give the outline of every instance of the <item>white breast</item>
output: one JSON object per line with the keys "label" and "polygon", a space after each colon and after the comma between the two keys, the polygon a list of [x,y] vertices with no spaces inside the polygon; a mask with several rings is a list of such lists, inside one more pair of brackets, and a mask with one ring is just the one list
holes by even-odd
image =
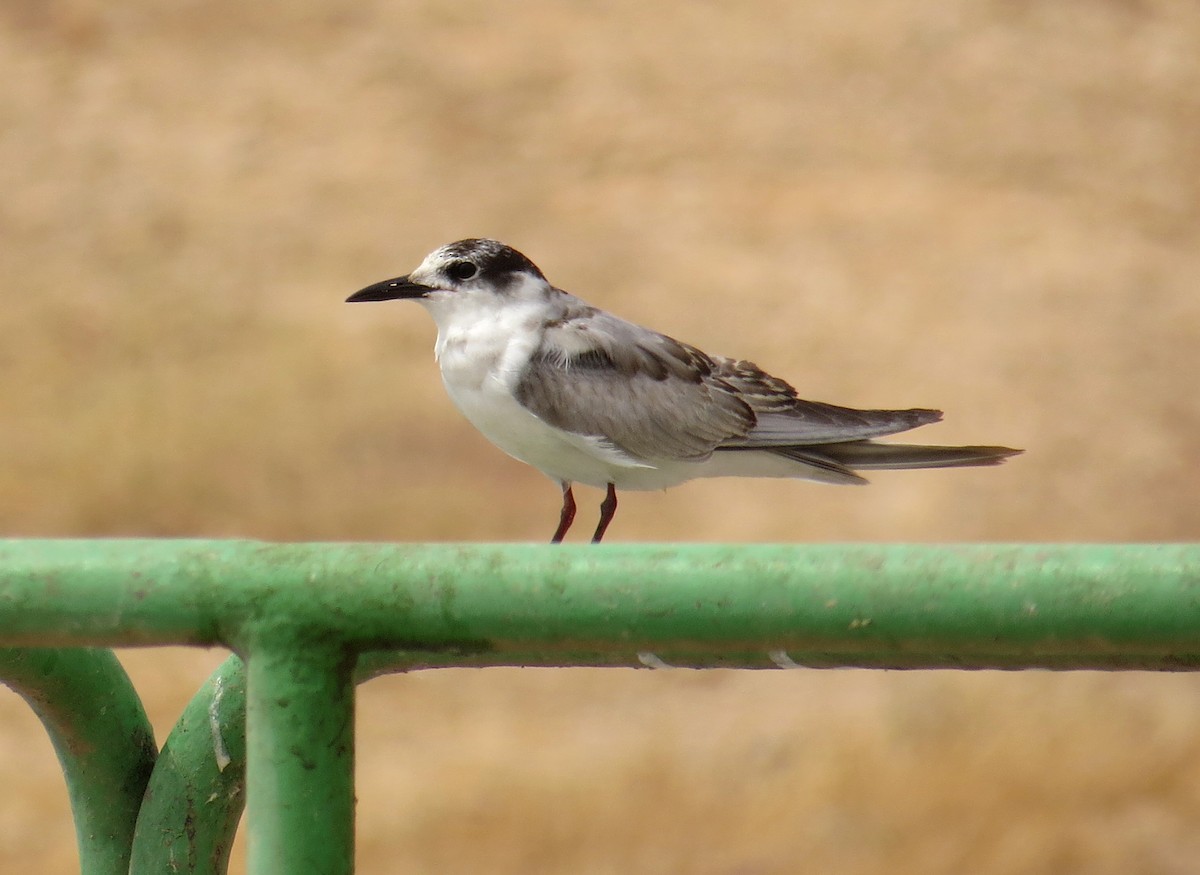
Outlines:
{"label": "white breast", "polygon": [[569,434],[538,419],[515,399],[515,388],[540,339],[536,309],[511,306],[491,314],[492,318],[473,320],[449,320],[439,326],[436,353],[446,391],[456,406],[479,431],[507,454],[538,469],[554,479],[583,483],[603,488],[609,482],[620,484],[636,471],[640,480],[655,469],[639,463],[597,437]]}

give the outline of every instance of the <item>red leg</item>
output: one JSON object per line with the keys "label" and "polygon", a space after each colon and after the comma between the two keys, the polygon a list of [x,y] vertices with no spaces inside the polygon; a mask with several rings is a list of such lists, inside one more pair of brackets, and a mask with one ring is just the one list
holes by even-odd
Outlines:
{"label": "red leg", "polygon": [[599,522],[592,539],[592,543],[599,543],[602,539],[608,526],[613,518],[617,508],[617,500],[615,487],[613,483],[609,483],[607,487],[607,492],[606,497],[601,505],[601,514]]}
{"label": "red leg", "polygon": [[560,543],[573,523],[576,511],[576,506],[570,482],[566,481],[561,481],[563,497],[563,503],[558,527],[552,538],[551,543]]}

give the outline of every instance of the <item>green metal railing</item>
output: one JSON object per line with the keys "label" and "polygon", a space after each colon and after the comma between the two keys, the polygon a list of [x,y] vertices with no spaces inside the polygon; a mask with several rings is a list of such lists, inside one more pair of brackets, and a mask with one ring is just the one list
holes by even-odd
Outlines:
{"label": "green metal railing", "polygon": [[[383,672],[442,666],[533,665],[574,666],[1009,668],[1194,670],[1200,666],[1200,545],[765,546],[443,546],[128,540],[90,541],[0,541],[0,678],[25,698],[46,725],[64,768],[76,821],[83,873],[224,872],[244,799],[247,808],[251,873],[346,873],[353,868],[353,727],[355,683]],[[107,646],[222,645],[235,651],[186,709],[160,753],[126,674]]]}

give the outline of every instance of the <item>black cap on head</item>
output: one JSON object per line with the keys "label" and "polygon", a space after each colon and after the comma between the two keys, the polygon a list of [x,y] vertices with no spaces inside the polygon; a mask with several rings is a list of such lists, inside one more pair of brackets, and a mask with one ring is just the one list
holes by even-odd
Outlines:
{"label": "black cap on head", "polygon": [[506,275],[518,272],[526,272],[544,280],[545,278],[540,269],[526,256],[509,246],[493,239],[479,238],[468,238],[448,244],[442,248],[442,252],[449,257],[470,260],[478,266],[480,275],[493,280],[500,280]]}

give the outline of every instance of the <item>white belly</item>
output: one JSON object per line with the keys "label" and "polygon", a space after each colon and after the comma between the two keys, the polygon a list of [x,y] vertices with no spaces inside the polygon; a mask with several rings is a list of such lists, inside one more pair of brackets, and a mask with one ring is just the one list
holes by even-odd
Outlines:
{"label": "white belly", "polygon": [[494,324],[440,332],[436,350],[444,385],[453,403],[484,436],[509,455],[536,468],[555,480],[581,483],[603,488],[610,482],[624,489],[661,489],[692,477],[635,461],[599,438],[567,433],[540,420],[517,401],[514,390],[537,338],[536,334]]}
{"label": "white belly", "polygon": [[447,381],[445,386],[453,402],[472,424],[494,444],[509,455],[538,469],[553,479],[584,483],[601,487],[612,480],[613,466],[586,449],[586,439],[574,439],[540,420],[524,408],[507,392],[494,385],[471,389],[456,387]]}

